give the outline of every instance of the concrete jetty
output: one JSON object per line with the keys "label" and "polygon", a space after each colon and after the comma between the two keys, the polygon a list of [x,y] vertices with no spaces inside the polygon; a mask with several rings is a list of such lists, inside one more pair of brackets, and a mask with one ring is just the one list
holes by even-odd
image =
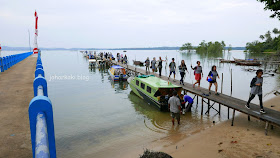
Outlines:
{"label": "concrete jetty", "polygon": [[32,149],[31,144],[29,120],[28,109],[30,101],[34,96],[33,86],[34,74],[35,69],[36,65],[37,56],[32,55],[20,62],[4,72],[0,73],[0,128],[1,126],[0,135],[0,157],[15,157],[28,158],[32,157]]}

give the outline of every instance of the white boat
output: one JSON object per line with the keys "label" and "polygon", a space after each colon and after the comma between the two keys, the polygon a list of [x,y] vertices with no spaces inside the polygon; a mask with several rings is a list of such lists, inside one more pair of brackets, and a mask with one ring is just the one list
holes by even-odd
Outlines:
{"label": "white boat", "polygon": [[89,59],[89,67],[95,67],[97,62],[97,60],[95,59]]}

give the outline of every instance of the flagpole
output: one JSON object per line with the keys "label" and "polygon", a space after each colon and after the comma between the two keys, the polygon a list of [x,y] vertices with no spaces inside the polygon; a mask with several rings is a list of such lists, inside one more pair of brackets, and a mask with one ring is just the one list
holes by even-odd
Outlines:
{"label": "flagpole", "polygon": [[30,51],[31,53],[31,49],[30,38],[30,32],[28,28],[29,38],[29,45]]}

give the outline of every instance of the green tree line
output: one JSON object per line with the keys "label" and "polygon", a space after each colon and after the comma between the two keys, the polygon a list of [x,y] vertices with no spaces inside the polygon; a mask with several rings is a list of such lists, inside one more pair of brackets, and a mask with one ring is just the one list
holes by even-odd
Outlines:
{"label": "green tree line", "polygon": [[[219,41],[211,42],[207,42],[203,40],[199,45],[195,47],[190,43],[186,43],[181,46],[183,47],[180,47],[180,51],[185,51],[186,49],[189,53],[192,50],[196,50],[197,53],[202,54],[217,54],[222,53],[225,49],[226,44],[225,43],[224,41],[218,42]],[[228,50],[229,51],[233,50],[232,49],[231,45],[229,45]]]}
{"label": "green tree line", "polygon": [[[248,42],[246,45],[246,51],[254,53],[269,52],[280,52],[280,30],[279,30],[276,28],[275,28],[271,31],[267,31],[264,35],[260,35],[259,37],[261,41],[256,40],[252,42]],[[273,32],[273,36],[272,34]]]}

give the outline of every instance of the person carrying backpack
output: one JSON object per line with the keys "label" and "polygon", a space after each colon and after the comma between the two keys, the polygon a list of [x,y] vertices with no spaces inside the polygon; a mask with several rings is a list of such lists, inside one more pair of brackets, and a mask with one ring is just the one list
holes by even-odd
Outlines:
{"label": "person carrying backpack", "polygon": [[256,95],[258,95],[260,103],[260,113],[267,113],[264,110],[263,106],[262,97],[262,91],[263,79],[262,74],[263,76],[263,71],[264,70],[261,69],[257,70],[256,74],[257,76],[253,78],[250,84],[251,90],[249,99],[247,103],[246,105],[245,103],[245,107],[248,109],[250,109],[250,105],[249,105],[252,100],[253,100]]}
{"label": "person carrying backpack", "polygon": [[168,79],[168,81],[172,73],[174,74],[174,80],[173,80],[175,83],[175,75],[176,63],[173,61],[176,59],[172,58],[172,63],[171,61],[169,65],[170,71],[170,73]]}

